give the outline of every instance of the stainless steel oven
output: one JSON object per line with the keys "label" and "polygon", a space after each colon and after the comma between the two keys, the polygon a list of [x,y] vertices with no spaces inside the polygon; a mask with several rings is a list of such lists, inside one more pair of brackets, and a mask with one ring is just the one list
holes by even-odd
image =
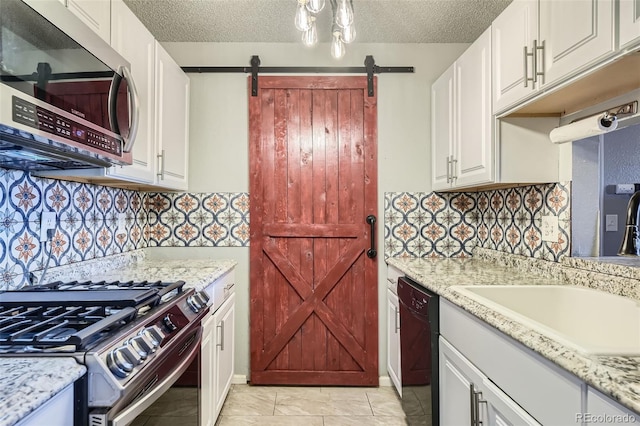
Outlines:
{"label": "stainless steel oven", "polygon": [[74,15],[59,1],[15,0],[0,0],[0,126],[6,129],[0,133],[0,167],[30,170],[51,170],[71,168],[104,167],[114,164],[132,164],[131,150],[137,129],[138,118],[138,101],[128,62]]}
{"label": "stainless steel oven", "polygon": [[87,376],[75,389],[75,425],[108,426],[125,426],[130,424],[172,386],[197,356],[202,336],[202,320],[209,312],[208,297],[205,293],[183,288],[185,282],[180,281],[172,283],[154,282],[61,282],[29,287],[16,291],[0,292],[0,355],[41,357],[46,356],[71,356],[87,368]]}

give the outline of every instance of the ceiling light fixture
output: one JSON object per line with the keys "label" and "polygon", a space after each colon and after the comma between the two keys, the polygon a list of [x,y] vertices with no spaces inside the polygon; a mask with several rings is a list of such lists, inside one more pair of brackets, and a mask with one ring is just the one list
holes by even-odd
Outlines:
{"label": "ceiling light fixture", "polygon": [[[331,32],[332,36],[331,49],[331,53],[334,58],[339,59],[345,55],[346,51],[345,44],[349,44],[355,40],[356,34],[354,23],[353,0],[329,0],[332,8],[332,23]],[[325,5],[325,0],[297,0],[298,4],[294,20],[296,28],[302,32],[302,40],[304,45],[310,47],[316,45],[318,40],[316,25],[316,15],[322,11]]]}

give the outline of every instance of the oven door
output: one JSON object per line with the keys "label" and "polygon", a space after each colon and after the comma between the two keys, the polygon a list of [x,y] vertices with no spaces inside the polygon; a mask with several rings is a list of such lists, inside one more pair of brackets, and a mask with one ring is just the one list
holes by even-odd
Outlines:
{"label": "oven door", "polygon": [[118,403],[113,407],[107,410],[95,410],[89,413],[89,424],[103,426],[126,426],[130,424],[172,386],[182,375],[198,355],[201,343],[202,329],[198,320],[180,339],[172,343],[174,348],[161,359],[155,359],[151,369],[147,368],[140,373],[141,377],[136,377],[136,387],[130,392],[133,396],[124,401]]}

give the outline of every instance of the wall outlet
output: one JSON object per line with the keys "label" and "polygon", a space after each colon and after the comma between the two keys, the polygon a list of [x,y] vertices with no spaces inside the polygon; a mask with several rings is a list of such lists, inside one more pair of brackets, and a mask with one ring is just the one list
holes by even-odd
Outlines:
{"label": "wall outlet", "polygon": [[47,231],[50,230],[55,229],[57,217],[56,212],[46,211],[47,212],[42,212],[40,220],[40,240],[41,242],[49,240],[47,236]]}
{"label": "wall outlet", "polygon": [[607,214],[605,217],[605,232],[617,232],[618,230],[618,215],[616,214]]}
{"label": "wall outlet", "polygon": [[542,215],[542,240],[549,242],[558,242],[558,217],[554,215]]}
{"label": "wall outlet", "polygon": [[117,227],[116,234],[124,234],[127,232],[126,227],[126,214],[124,213],[118,213],[117,216]]}

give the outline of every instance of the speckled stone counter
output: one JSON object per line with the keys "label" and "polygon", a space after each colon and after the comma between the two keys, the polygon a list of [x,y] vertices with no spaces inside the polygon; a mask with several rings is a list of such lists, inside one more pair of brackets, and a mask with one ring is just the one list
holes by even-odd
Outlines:
{"label": "speckled stone counter", "polygon": [[582,285],[632,297],[640,285],[639,281],[629,278],[603,274],[589,269],[589,260],[581,264],[584,269],[571,268],[567,263],[561,264],[482,250],[469,259],[433,259],[389,258],[387,262],[428,289],[433,291],[568,371],[587,383],[635,412],[640,414],[640,357],[600,356],[586,356],[519,322],[506,317],[492,309],[452,290],[451,286],[460,285]]}
{"label": "speckled stone counter", "polygon": [[67,265],[50,269],[45,275],[44,282],[79,280],[88,280],[155,281],[159,280],[166,281],[175,281],[180,280],[185,281],[185,288],[194,288],[199,291],[234,268],[238,262],[234,260],[208,260],[203,259],[191,260],[187,259],[175,260],[152,260],[147,258],[144,250],[137,250],[118,255],[105,257],[76,264]]}
{"label": "speckled stone counter", "polygon": [[80,365],[72,358],[23,358],[0,358],[0,426],[7,426],[12,425],[23,419],[66,387],[86,373],[86,368]]}

